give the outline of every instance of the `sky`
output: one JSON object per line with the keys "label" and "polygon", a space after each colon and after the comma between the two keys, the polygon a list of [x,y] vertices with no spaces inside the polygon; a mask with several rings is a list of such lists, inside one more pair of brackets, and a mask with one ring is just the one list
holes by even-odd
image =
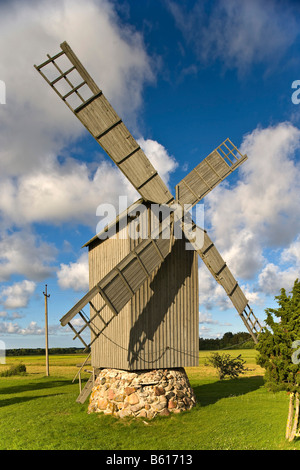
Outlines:
{"label": "sky", "polygon": [[[298,2],[273,0],[215,0],[157,0],[153,1],[77,0],[12,0],[0,2],[0,337],[6,348],[45,347],[44,291],[47,283],[48,295],[49,347],[81,347],[80,340],[73,341],[71,329],[60,327],[59,319],[88,291],[87,249],[81,247],[96,234],[99,219],[97,208],[102,204],[114,204],[118,213],[119,196],[127,197],[128,204],[139,198],[138,194],[105,153],[32,66],[46,60],[46,53],[53,55],[60,51],[60,43],[67,41],[128,127],[173,193],[176,184],[228,136],[248,159],[241,167],[204,198],[204,226],[244,291],[255,314],[263,324],[265,309],[276,305],[274,298],[283,287],[289,292],[299,275],[300,259],[300,83],[300,6]],[[245,331],[245,327],[222,289],[199,259],[199,335],[204,338],[217,338],[228,332]]]}

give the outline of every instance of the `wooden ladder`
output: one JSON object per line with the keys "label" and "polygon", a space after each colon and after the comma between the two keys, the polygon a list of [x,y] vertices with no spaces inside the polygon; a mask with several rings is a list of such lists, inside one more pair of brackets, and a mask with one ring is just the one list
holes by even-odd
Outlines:
{"label": "wooden ladder", "polygon": [[77,403],[79,403],[83,404],[86,400],[90,394],[92,389],[94,385],[96,370],[93,370],[90,377],[89,378],[84,387],[80,392],[76,400]]}
{"label": "wooden ladder", "polygon": [[[47,53],[48,60],[47,60],[38,66],[34,65],[37,70],[51,87],[73,112],[75,112],[85,106],[98,96],[102,94],[102,92],[82,65],[66,42],[63,42],[61,46],[62,51],[52,57]],[[51,64],[59,74],[56,78],[52,80],[47,77],[46,72],[47,66]],[[65,55],[68,59],[71,65],[67,70],[63,71],[58,59]],[[62,81],[68,90],[66,93],[59,91],[58,86],[61,82]],[[77,100],[72,99],[76,95]],[[71,82],[75,79],[75,83]]]}
{"label": "wooden ladder", "polygon": [[82,364],[77,364],[77,367],[79,367],[79,371],[77,372],[72,381],[73,384],[77,377],[78,377],[79,381],[79,391],[80,391],[79,395],[76,400],[76,402],[83,404],[86,400],[90,393],[94,384],[95,378],[97,374],[99,371],[99,369],[95,369],[94,366],[92,371],[84,369],[84,372],[90,372],[91,374],[83,389],[82,390],[81,376],[81,372],[84,366],[91,364],[88,361],[91,355],[91,352],[86,358]]}

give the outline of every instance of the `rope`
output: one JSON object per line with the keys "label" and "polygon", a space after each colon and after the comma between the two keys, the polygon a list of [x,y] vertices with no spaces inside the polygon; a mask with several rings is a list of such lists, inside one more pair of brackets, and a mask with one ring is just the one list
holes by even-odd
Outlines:
{"label": "rope", "polygon": [[[184,355],[185,356],[195,357],[195,355],[172,347],[166,346],[164,349],[156,350],[157,355],[156,359],[148,360],[145,359],[145,357],[141,357],[138,353],[139,352],[133,352],[132,355],[135,359],[139,359],[149,364],[154,362],[161,358],[168,350],[172,350],[179,353]],[[101,334],[109,341],[119,348],[127,352],[128,352],[128,348],[126,348],[117,343],[106,335],[106,334],[102,332]],[[249,341],[249,339],[245,340],[245,341],[219,349],[218,350],[218,351],[222,351],[226,350],[240,346]],[[90,324],[99,332],[101,331],[94,322],[89,321],[89,325]],[[88,317],[86,313],[82,310],[81,311],[87,319],[88,321]],[[146,355],[150,355],[152,353],[145,353],[147,352],[143,353]],[[159,353],[161,353],[160,357]]]}

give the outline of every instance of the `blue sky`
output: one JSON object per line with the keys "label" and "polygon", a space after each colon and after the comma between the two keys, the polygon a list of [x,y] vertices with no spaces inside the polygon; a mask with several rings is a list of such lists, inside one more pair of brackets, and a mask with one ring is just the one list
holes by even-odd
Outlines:
{"label": "blue sky", "polygon": [[[175,0],[112,1],[106,0],[18,1],[0,2],[0,78],[6,85],[6,104],[0,104],[0,338],[9,347],[44,347],[44,288],[48,284],[49,300],[49,347],[82,345],[72,340],[72,333],[60,327],[59,320],[88,290],[87,253],[81,246],[95,234],[99,219],[96,215],[97,206],[104,203],[117,204],[119,195],[126,195],[130,203],[139,197],[97,144],[32,67],[44,61],[47,53],[55,54],[64,40],[68,42],[140,144],[172,191],[177,183],[228,136],[248,157],[247,162],[204,200],[205,227],[245,292],[256,315],[263,321],[265,308],[272,306],[281,287],[290,290],[300,271],[300,161],[300,105],[292,102],[293,82],[300,79],[299,33],[300,9],[298,2],[262,0],[179,1]],[[244,326],[222,291],[200,260],[199,265],[199,286],[200,298],[199,329],[201,337],[218,337],[229,331],[244,331]]]}

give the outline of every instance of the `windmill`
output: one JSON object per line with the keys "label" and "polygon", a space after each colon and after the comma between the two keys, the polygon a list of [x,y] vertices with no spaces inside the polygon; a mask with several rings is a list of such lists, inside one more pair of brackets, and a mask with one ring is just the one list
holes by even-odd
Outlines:
{"label": "windmill", "polygon": [[[99,234],[87,243],[91,254],[90,263],[90,291],[59,320],[62,326],[68,325],[85,346],[85,350],[94,352],[93,359],[94,367],[105,367],[98,355],[102,345],[102,356],[121,337],[129,322],[140,327],[137,356],[143,348],[147,339],[152,340],[152,349],[158,353],[163,350],[167,362],[163,363],[153,359],[147,362],[150,369],[160,365],[178,367],[189,365],[198,365],[198,349],[197,340],[198,318],[197,261],[199,256],[217,282],[222,286],[248,331],[256,343],[261,326],[236,280],[206,231],[193,222],[189,211],[222,181],[246,161],[247,155],[242,155],[230,139],[226,139],[177,184],[175,198],[171,193],[136,141],[67,43],[60,44],[61,51],[35,67],[43,77],[91,134],[140,194],[141,199],[117,218],[117,224],[126,219],[125,227],[132,212],[142,205],[146,206],[145,221],[153,203],[167,210],[169,217],[167,226],[160,221],[152,225],[148,236],[130,243],[112,263],[110,257],[118,250],[114,244],[94,262],[93,254],[101,242]],[[147,331],[147,309],[144,302],[154,304],[157,299],[161,301],[164,278],[168,276],[168,283],[163,287],[167,299],[165,306],[151,332]],[[159,346],[155,347],[155,332],[166,317],[166,311],[171,309],[171,303],[173,309],[171,314],[170,325],[177,334],[167,340],[172,346],[165,344],[166,339],[161,335]],[[145,368],[145,361],[140,365],[132,358],[126,362],[116,359],[112,366],[126,369]],[[187,351],[192,341],[194,347],[191,362],[185,362],[182,355],[174,355],[176,344]],[[150,301],[146,294],[142,306],[140,293],[145,285],[157,284]],[[180,339],[180,346],[176,342],[181,332],[180,324],[176,322],[176,318],[185,322],[185,337]],[[174,235],[176,226],[182,230],[185,242],[177,242]],[[88,327],[91,331],[91,342],[83,338],[82,332]],[[115,331],[114,339],[105,343],[106,331]],[[76,329],[75,315],[83,321],[83,327]],[[194,251],[185,251],[183,247],[188,240]],[[174,290],[175,270],[178,274],[178,289]],[[177,291],[181,291],[182,304],[178,306]],[[86,315],[83,308],[90,305],[90,317]],[[132,307],[127,316],[123,313],[129,303]],[[101,271],[104,259],[108,259],[105,269]],[[126,317],[124,323],[118,323],[120,316]],[[173,313],[177,305],[178,318]],[[109,232],[110,225],[104,231]],[[164,236],[167,230],[170,236]],[[182,268],[188,266],[187,272]],[[61,63],[64,59],[64,69]]]}

